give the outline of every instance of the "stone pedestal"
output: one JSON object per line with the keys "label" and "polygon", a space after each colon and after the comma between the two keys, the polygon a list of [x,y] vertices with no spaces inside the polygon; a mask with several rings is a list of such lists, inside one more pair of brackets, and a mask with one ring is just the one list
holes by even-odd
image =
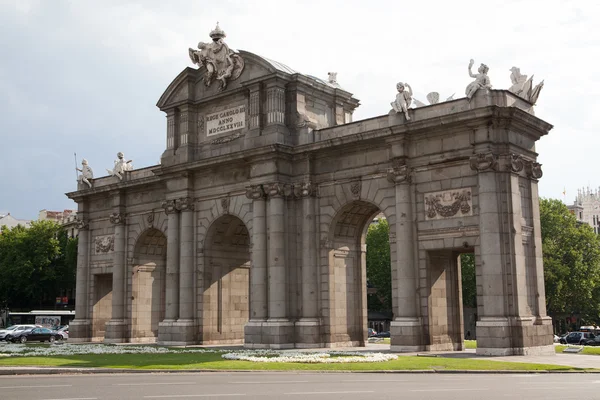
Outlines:
{"label": "stone pedestal", "polygon": [[158,338],[157,343],[161,345],[188,345],[197,343],[198,331],[198,325],[192,320],[179,320],[175,321],[171,320],[165,320],[159,323],[158,332]]}
{"label": "stone pedestal", "polygon": [[287,320],[275,320],[261,321],[251,320],[245,327],[245,343],[243,347],[253,349],[287,349],[294,348],[294,323]]}
{"label": "stone pedestal", "polygon": [[390,350],[394,352],[412,352],[425,350],[425,346],[423,343],[423,337],[422,322],[420,318],[398,317],[393,321],[391,322],[390,331],[391,343]]}
{"label": "stone pedestal", "polygon": [[295,348],[315,348],[326,347],[322,340],[321,329],[321,325],[319,320],[314,318],[303,318],[295,323],[296,337],[297,339]]}
{"label": "stone pedestal", "polygon": [[105,328],[105,334],[104,343],[110,344],[111,343],[123,343],[127,342],[126,338],[126,334],[127,326],[126,322],[122,320],[111,320],[106,323]]}
{"label": "stone pedestal", "polygon": [[69,343],[82,343],[91,341],[91,321],[87,319],[75,319],[69,323]]}
{"label": "stone pedestal", "polygon": [[476,352],[478,355],[495,356],[520,355],[554,355],[555,351],[553,343],[552,321],[550,317],[540,318],[487,318],[483,317],[477,324],[477,348]]}

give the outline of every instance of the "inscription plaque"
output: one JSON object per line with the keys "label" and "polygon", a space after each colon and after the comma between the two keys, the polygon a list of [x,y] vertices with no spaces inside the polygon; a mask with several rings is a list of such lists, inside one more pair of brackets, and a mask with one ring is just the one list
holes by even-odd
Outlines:
{"label": "inscription plaque", "polygon": [[207,132],[207,136],[211,136],[241,129],[245,127],[246,115],[246,106],[242,105],[206,115],[205,124]]}

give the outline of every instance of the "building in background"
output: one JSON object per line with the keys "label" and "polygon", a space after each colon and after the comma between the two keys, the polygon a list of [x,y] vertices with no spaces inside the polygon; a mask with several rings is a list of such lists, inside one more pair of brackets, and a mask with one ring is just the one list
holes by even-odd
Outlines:
{"label": "building in background", "polygon": [[44,220],[53,221],[58,223],[63,226],[67,233],[69,237],[73,238],[77,237],[78,233],[77,226],[77,210],[70,210],[66,209],[62,211],[51,211],[44,209],[39,211],[38,220]]}
{"label": "building in background", "polygon": [[11,229],[19,225],[21,225],[27,228],[30,226],[31,221],[27,220],[14,218],[10,213],[5,214],[7,215],[1,214],[0,215],[0,233],[5,225],[6,229]]}
{"label": "building in background", "polygon": [[578,221],[589,224],[593,228],[595,233],[600,234],[600,188],[594,189],[588,188],[578,189],[578,193],[573,205],[567,205],[568,209],[575,215]]}

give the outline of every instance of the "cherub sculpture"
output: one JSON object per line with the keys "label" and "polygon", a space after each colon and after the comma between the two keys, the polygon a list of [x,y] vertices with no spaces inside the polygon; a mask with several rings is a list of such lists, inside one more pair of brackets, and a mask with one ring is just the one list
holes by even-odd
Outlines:
{"label": "cherub sculpture", "polygon": [[114,161],[114,166],[112,170],[106,169],[111,176],[116,176],[122,181],[123,175],[126,171],[130,171],[133,169],[132,162],[134,160],[125,160],[123,152],[118,152],[117,155],[118,159]]}
{"label": "cherub sculpture", "polygon": [[[407,120],[411,120],[408,114],[408,109],[412,102],[412,97],[413,93],[411,88],[409,84],[407,83],[398,82],[396,86],[398,93],[394,102],[391,103],[392,107],[396,113],[403,112]],[[409,90],[407,91],[405,90],[405,86]]]}
{"label": "cherub sculpture", "polygon": [[476,79],[466,87],[466,97],[470,100],[477,90],[485,88],[491,88],[492,86],[489,78],[486,73],[489,71],[489,67],[482,63],[478,69],[479,74],[473,74],[471,69],[474,63],[474,59],[471,59],[468,68],[469,74],[472,78]]}
{"label": "cherub sculpture", "polygon": [[86,159],[82,159],[82,168],[76,168],[77,172],[78,171],[82,173],[78,175],[78,183],[84,182],[85,183],[91,188],[92,186],[91,181],[90,183],[89,179],[93,179],[93,172]]}

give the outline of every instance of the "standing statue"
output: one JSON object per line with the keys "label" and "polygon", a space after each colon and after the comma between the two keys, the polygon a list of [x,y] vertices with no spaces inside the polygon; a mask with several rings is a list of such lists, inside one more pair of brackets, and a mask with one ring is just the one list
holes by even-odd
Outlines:
{"label": "standing statue", "polygon": [[82,159],[82,168],[76,168],[77,172],[78,171],[82,173],[78,176],[78,183],[84,182],[85,183],[91,188],[92,186],[91,181],[90,183],[89,179],[93,179],[93,172],[86,159]]}
{"label": "standing statue", "polygon": [[201,67],[205,67],[204,84],[208,87],[216,80],[220,82],[220,90],[224,90],[227,86],[228,80],[235,80],[240,76],[244,67],[244,61],[241,56],[233,52],[223,40],[226,36],[225,32],[217,24],[216,28],[209,33],[213,41],[212,43],[199,42],[197,51],[189,47],[189,56],[193,63]]}
{"label": "standing statue", "polygon": [[133,168],[132,164],[131,164],[133,160],[125,160],[123,152],[118,152],[117,155],[118,159],[114,161],[114,166],[112,170],[106,169],[109,175],[118,177],[122,181],[123,175],[126,171],[131,171]]}
{"label": "standing statue", "polygon": [[510,77],[512,85],[508,90],[512,93],[521,97],[526,100],[535,105],[544,84],[544,80],[534,87],[533,86],[533,74],[531,78],[527,79],[527,75],[520,74],[520,68],[517,67],[513,67],[510,69],[511,73]]}
{"label": "standing statue", "polygon": [[[398,93],[394,102],[391,103],[392,107],[396,113],[403,112],[407,120],[411,120],[408,114],[408,109],[412,102],[412,97],[413,93],[411,88],[409,84],[407,83],[398,82],[396,86]],[[405,85],[408,90],[407,92],[405,89]]]}
{"label": "standing statue", "polygon": [[480,89],[486,88],[488,89],[492,87],[489,77],[487,75],[488,70],[489,72],[489,67],[482,63],[478,69],[479,74],[473,74],[471,69],[474,63],[474,59],[471,59],[468,68],[469,74],[472,78],[476,79],[466,87],[466,97],[470,100],[477,90]]}

